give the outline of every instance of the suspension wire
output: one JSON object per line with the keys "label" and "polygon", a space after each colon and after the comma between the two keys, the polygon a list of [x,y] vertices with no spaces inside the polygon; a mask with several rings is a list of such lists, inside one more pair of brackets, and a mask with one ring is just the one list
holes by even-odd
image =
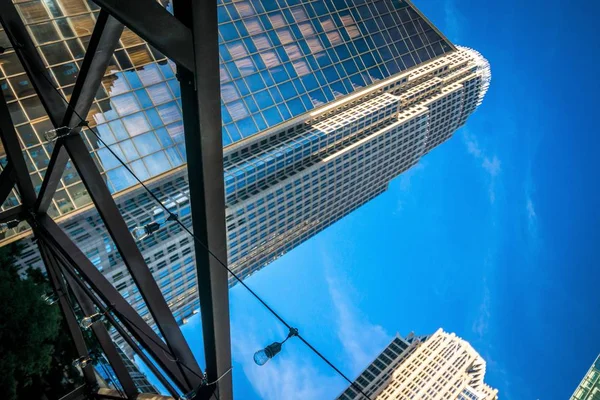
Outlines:
{"label": "suspension wire", "polygon": [[[77,127],[87,127],[95,136],[116,159],[132,176],[140,185],[168,215],[200,245],[211,256],[224,268],[257,300],[275,317],[285,326],[289,329],[293,329],[290,325],[235,273],[201,240],[180,220],[177,214],[172,213],[148,187],[120,157],[106,143],[96,131],[95,129],[91,127],[88,121],[83,118],[48,77],[43,72],[41,75],[49,82],[51,87],[56,91],[66,104],[67,106],[80,121]],[[321,353],[314,348],[305,338],[299,334],[297,335],[303,343],[326,363],[361,394],[367,399],[372,400],[356,383],[351,380],[336,367]],[[184,364],[180,362],[178,363],[191,371],[191,369]]]}
{"label": "suspension wire", "polygon": [[222,374],[219,378],[212,382],[208,382],[207,385],[211,385],[216,384],[225,376],[230,372],[232,371],[233,367],[230,367],[227,371]]}

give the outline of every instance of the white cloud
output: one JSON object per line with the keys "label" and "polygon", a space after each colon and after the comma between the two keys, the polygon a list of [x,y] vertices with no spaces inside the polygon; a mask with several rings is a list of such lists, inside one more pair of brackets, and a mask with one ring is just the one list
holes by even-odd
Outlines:
{"label": "white cloud", "polygon": [[393,185],[397,185],[401,194],[397,200],[395,209],[392,214],[396,215],[401,214],[404,209],[406,203],[410,202],[412,199],[412,195],[409,195],[411,191],[412,183],[412,179],[420,174],[425,168],[427,164],[426,160],[421,159],[419,162],[406,171],[399,175],[394,181]]}
{"label": "white cloud", "polygon": [[411,181],[414,176],[418,174],[425,169],[426,161],[420,160],[417,164],[413,166],[409,169],[401,174],[398,178],[400,185],[400,189],[403,191],[409,191],[411,187]]}
{"label": "white cloud", "polygon": [[[253,361],[253,355],[256,350],[265,347],[265,337],[284,338],[287,333],[281,326],[263,326],[251,315],[237,317],[232,324],[232,354],[236,363],[240,364],[247,379],[257,393],[259,398],[267,400],[320,400],[332,397],[337,390],[341,391],[345,385],[332,370],[329,374],[326,368],[318,369],[321,362],[316,356],[311,356],[308,349],[296,339],[287,342],[283,351],[263,366],[259,367]],[[352,378],[364,369],[389,342],[391,338],[381,326],[371,324],[356,308],[351,300],[352,296],[348,294],[352,289],[343,281],[343,277],[334,273],[334,269],[326,254],[324,256],[325,274],[335,318],[330,324],[343,350],[342,356],[337,356],[344,362],[333,363]],[[253,332],[260,332],[260,336]]]}
{"label": "white cloud", "polygon": [[526,202],[526,207],[528,219],[530,223],[535,221],[536,217],[536,214],[534,206],[532,199],[528,195]]}
{"label": "white cloud", "polygon": [[527,225],[530,242],[532,249],[536,250],[539,245],[538,228],[538,218],[534,201],[534,193],[535,191],[531,175],[531,168],[528,168],[527,174],[524,185],[525,187],[525,213],[527,220]]}
{"label": "white cloud", "polygon": [[478,142],[474,135],[470,134],[467,129],[463,129],[462,133],[463,142],[467,148],[467,152],[473,156],[477,161],[481,163],[481,166],[488,176],[488,192],[490,203],[494,204],[496,197],[496,181],[501,172],[501,161],[496,155],[490,156],[480,147]]}
{"label": "white cloud", "polygon": [[483,287],[483,298],[479,308],[479,313],[477,318],[474,322],[472,326],[473,332],[477,334],[481,339],[487,332],[490,318],[491,314],[491,296],[489,287],[486,280],[484,278]]}
{"label": "white cloud", "polygon": [[444,4],[445,18],[445,27],[444,31],[451,41],[455,42],[460,41],[462,21],[464,20],[464,18],[456,6],[455,1],[453,0],[445,0]]}
{"label": "white cloud", "polygon": [[[265,346],[264,340],[260,340],[252,332],[256,329],[247,329],[242,332],[238,329],[232,332],[232,352],[236,361],[241,364],[246,377],[261,399],[268,400],[318,400],[332,396],[330,387],[339,384],[339,380],[334,376],[327,376],[320,373],[311,362],[313,358],[307,356],[307,348],[300,351],[292,351],[291,346],[304,346],[300,343],[288,342],[285,349],[273,359],[263,366],[256,365],[253,361],[253,355],[256,350]],[[285,337],[286,333],[282,328],[277,337]],[[314,382],[319,382],[318,386]]]}
{"label": "white cloud", "polygon": [[388,343],[391,336],[387,334],[382,326],[371,324],[367,319],[362,317],[356,309],[348,297],[341,289],[340,282],[328,275],[327,280],[330,295],[337,315],[336,328],[338,337],[350,362],[352,373],[357,374],[365,368]]}
{"label": "white cloud", "polygon": [[491,160],[490,159],[486,157],[483,162],[482,167],[491,175],[489,176],[495,177],[500,173],[501,169],[500,161],[495,154]]}

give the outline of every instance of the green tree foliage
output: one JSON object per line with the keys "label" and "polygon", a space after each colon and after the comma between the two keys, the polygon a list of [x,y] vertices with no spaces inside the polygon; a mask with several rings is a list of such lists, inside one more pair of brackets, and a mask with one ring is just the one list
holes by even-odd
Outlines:
{"label": "green tree foliage", "polygon": [[59,309],[56,305],[51,306],[42,301],[42,296],[50,291],[41,274],[33,272],[24,278],[20,277],[14,263],[23,248],[17,242],[0,248],[0,398],[9,399],[25,398],[17,395],[22,390],[27,391],[38,382],[40,378],[50,371],[55,351],[55,346],[61,326],[61,318]]}

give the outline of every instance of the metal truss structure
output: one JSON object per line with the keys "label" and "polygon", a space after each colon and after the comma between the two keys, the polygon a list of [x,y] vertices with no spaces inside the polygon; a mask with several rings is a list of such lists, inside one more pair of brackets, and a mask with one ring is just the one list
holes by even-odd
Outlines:
{"label": "metal truss structure", "polygon": [[[11,0],[0,0],[0,21],[54,127],[60,131],[39,193],[35,191],[5,99],[0,90],[0,135],[9,162],[0,175],[0,205],[14,188],[18,189],[21,205],[0,213],[0,223],[27,221],[31,228],[78,354],[86,358],[87,350],[74,310],[75,302],[86,315],[104,315],[174,397],[188,393],[198,399],[207,399],[216,394],[220,400],[232,399],[231,360],[227,272],[207,250],[225,262],[227,258],[226,247],[218,51],[217,1],[173,0],[174,16],[154,0],[93,0],[101,9],[68,105],[55,88],[26,28]],[[83,122],[80,117],[87,115],[125,25],[176,63],[181,86],[188,168],[199,172],[189,177],[194,233],[201,245],[196,244],[197,277],[202,319],[206,371],[202,371],[167,304],[81,136]],[[47,213],[62,175],[69,160],[76,169],[162,335],[162,339],[140,316]],[[141,398],[103,323],[97,320],[91,327],[112,367],[127,399]],[[122,398],[98,389],[93,367],[89,364],[82,369],[87,384],[68,395],[64,399],[97,398]],[[218,381],[218,387],[207,383]]]}

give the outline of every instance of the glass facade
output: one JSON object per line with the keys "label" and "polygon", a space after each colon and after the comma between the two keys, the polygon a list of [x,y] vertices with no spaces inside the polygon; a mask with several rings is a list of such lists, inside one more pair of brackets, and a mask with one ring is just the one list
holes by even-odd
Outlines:
{"label": "glass facade", "polygon": [[297,0],[268,0],[264,1],[219,1],[219,16],[222,98],[224,106],[222,110],[224,127],[223,138],[225,145],[253,135],[371,84],[453,50],[452,46],[445,40],[406,2],[383,0],[320,0],[308,2]]}
{"label": "glass facade", "polygon": [[[320,0],[311,2],[272,0],[268,1],[219,1],[219,29],[221,64],[223,142],[226,146],[275,126],[364,87],[453,50],[453,46],[439,35],[429,23],[405,1]],[[185,163],[185,154],[179,82],[175,79],[175,66],[162,54],[126,28],[87,118],[112,150],[128,163],[138,177],[144,180],[161,175]],[[82,0],[14,0],[16,5],[56,85],[68,99],[71,92],[99,10],[93,2]],[[22,143],[34,186],[39,190],[54,145],[43,137],[52,127],[14,51],[8,50],[0,58],[0,83]],[[86,142],[112,193],[134,186],[135,181],[92,133],[86,132]],[[74,168],[69,164],[50,209],[51,216],[63,215],[90,204],[90,199]],[[9,208],[18,204],[16,192],[2,207]],[[0,46],[11,47],[6,34],[0,30]],[[5,156],[0,151],[0,164],[5,165]],[[162,0],[163,5],[170,9],[170,2]]]}
{"label": "glass facade", "polygon": [[[219,1],[219,24],[228,264],[238,275],[245,278],[386,190],[389,181],[418,162],[427,152],[450,137],[479,105],[489,83],[489,64],[474,50],[455,48],[409,2],[400,0],[319,0]],[[108,146],[191,228],[180,91],[173,63],[126,28],[87,118]],[[97,5],[83,0],[14,0],[59,90],[69,97],[98,13]],[[144,303],[74,168],[68,165],[48,214],[61,218],[62,227],[90,259],[149,323],[153,322]],[[178,322],[183,324],[198,308],[193,242],[177,224],[164,224],[152,235],[137,243]],[[43,137],[52,127],[14,52],[9,50],[0,57],[0,86],[6,96],[36,190],[40,187],[54,145]],[[91,132],[83,131],[83,137],[130,230],[153,221],[165,223],[165,216],[142,189],[128,190],[136,181]],[[42,265],[34,243],[29,239],[21,262],[24,267]],[[15,192],[3,206],[4,210],[19,203]],[[5,33],[0,31],[0,46],[9,46]],[[0,165],[7,163],[0,150]],[[161,1],[169,10],[170,2]],[[27,229],[24,222],[17,230]]]}
{"label": "glass facade", "polygon": [[485,90],[485,84],[478,70],[479,56],[466,48],[421,65],[409,72],[399,74],[355,94],[351,102],[330,102],[329,111],[311,113],[310,119],[225,153],[226,214],[229,264],[239,276],[246,277],[342,217],[386,188],[389,181],[418,162],[421,157],[434,147],[446,140],[462,125],[477,106],[481,90]]}
{"label": "glass facade", "polygon": [[[175,78],[175,65],[129,30],[125,28],[90,111],[86,118],[115,153],[127,162],[139,178],[146,180],[185,164],[185,154],[179,83]],[[81,0],[20,0],[14,2],[57,88],[68,98],[73,88],[99,9],[94,3]],[[23,148],[25,157],[35,188],[39,190],[54,144],[46,140],[43,134],[53,128],[14,51],[10,49],[0,56],[0,86],[6,99]],[[84,132],[85,142],[112,193],[122,191],[136,182],[91,132]],[[49,213],[54,217],[67,214],[90,203],[89,197],[74,168],[69,164],[63,176]],[[2,207],[8,208],[18,204],[18,196],[14,193]],[[0,29],[0,46],[9,47],[10,43],[4,31]],[[6,165],[4,152],[0,151],[0,165]]]}

